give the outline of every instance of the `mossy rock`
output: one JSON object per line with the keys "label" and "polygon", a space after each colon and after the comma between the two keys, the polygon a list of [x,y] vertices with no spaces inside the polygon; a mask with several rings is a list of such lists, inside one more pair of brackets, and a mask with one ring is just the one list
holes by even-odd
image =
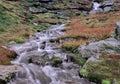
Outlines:
{"label": "mossy rock", "polygon": [[65,45],[61,45],[63,46],[61,47],[63,51],[66,51],[75,52],[75,50],[76,50],[78,46],[77,46],[70,44],[63,44]]}
{"label": "mossy rock", "polygon": [[86,60],[87,59],[81,58],[79,59],[77,59],[76,62],[77,64],[83,66],[85,64]]}
{"label": "mossy rock", "polygon": [[[111,83],[113,80],[114,78],[116,80],[116,84],[118,83],[119,84],[120,78],[119,80],[120,76],[120,67],[119,69],[120,65],[120,55],[112,54],[105,54],[104,56],[100,56],[101,60],[102,61],[96,62],[91,62],[87,63],[86,68],[86,72],[88,72],[87,76],[86,74],[85,77],[91,81],[95,82],[99,84],[111,84]],[[84,72],[85,74],[85,71]]]}
{"label": "mossy rock", "polygon": [[108,80],[102,80],[102,84],[110,84],[112,83]]}
{"label": "mossy rock", "polygon": [[83,76],[86,77],[88,76],[88,71],[85,69],[80,69],[79,73]]}
{"label": "mossy rock", "polygon": [[62,59],[58,58],[60,57],[56,57],[54,58],[53,59],[53,65],[57,67],[58,66],[62,63]]}

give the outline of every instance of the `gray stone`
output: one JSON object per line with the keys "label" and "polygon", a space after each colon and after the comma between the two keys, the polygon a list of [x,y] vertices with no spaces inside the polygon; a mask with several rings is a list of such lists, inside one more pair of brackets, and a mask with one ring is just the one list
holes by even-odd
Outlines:
{"label": "gray stone", "polygon": [[119,40],[120,38],[120,22],[116,22],[115,35]]}
{"label": "gray stone", "polygon": [[39,11],[37,8],[33,7],[29,7],[29,11],[33,13],[38,13]]}
{"label": "gray stone", "polygon": [[93,42],[87,45],[81,45],[78,49],[79,52],[81,53],[82,57],[87,58],[94,56],[95,58],[99,58],[100,53],[103,51],[105,51],[109,53],[120,53],[118,51],[120,50],[119,46],[120,48],[120,43],[117,39],[113,38],[109,38],[107,39],[96,42]]}
{"label": "gray stone", "polygon": [[101,5],[108,6],[112,6],[113,4],[113,0],[107,0]]}
{"label": "gray stone", "polygon": [[[10,79],[10,74],[18,72],[22,70],[23,68],[19,66],[13,65],[0,65],[0,84],[1,84],[1,81],[6,82],[4,81],[9,81]],[[2,84],[4,84],[3,82]],[[9,78],[9,79],[8,80],[8,78]]]}
{"label": "gray stone", "polygon": [[107,7],[103,7],[105,8],[103,9],[105,13],[108,12],[109,12],[113,9],[112,8],[111,6],[105,6]]}
{"label": "gray stone", "polygon": [[98,10],[92,10],[88,13],[92,14],[96,14],[104,12],[103,11],[103,9],[101,8],[96,9]]}

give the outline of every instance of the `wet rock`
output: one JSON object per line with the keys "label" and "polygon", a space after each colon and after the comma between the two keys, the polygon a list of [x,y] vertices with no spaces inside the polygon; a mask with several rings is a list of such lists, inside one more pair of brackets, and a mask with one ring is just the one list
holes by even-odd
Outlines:
{"label": "wet rock", "polygon": [[103,7],[108,6],[112,6],[114,2],[112,1],[114,0],[107,0],[103,2],[101,6],[105,6]]}
{"label": "wet rock", "polygon": [[112,7],[104,7],[104,9],[103,9],[105,13],[108,12],[110,12],[112,9]]}
{"label": "wet rock", "polygon": [[31,63],[32,63],[40,65],[45,65],[45,62],[49,60],[48,53],[46,52],[42,52],[34,51],[30,51],[32,52],[25,53],[21,59],[19,61],[20,63],[24,62],[22,63],[28,63],[26,64]]}
{"label": "wet rock", "polygon": [[114,7],[114,1],[110,0],[105,0],[107,1],[101,2],[103,3],[93,2],[93,8],[94,8],[91,12],[90,10],[90,14],[104,13],[106,13],[114,10],[113,5]]}
{"label": "wet rock", "polygon": [[[25,64],[22,65],[24,69],[25,70],[21,70],[21,71],[17,73],[15,80],[13,78],[12,83],[17,84],[32,84],[36,83],[45,84],[50,84],[51,80],[51,78],[47,76],[46,75],[39,66],[38,66],[34,64],[31,63],[27,65]],[[30,78],[31,79],[28,78],[29,76]]]}
{"label": "wet rock", "polygon": [[88,13],[90,14],[98,14],[103,12],[103,9],[101,8],[96,9],[98,10],[93,10]]}
{"label": "wet rock", "polygon": [[6,82],[7,82],[14,78],[15,77],[15,73],[20,71],[21,69],[22,71],[22,67],[14,65],[0,65],[0,83],[2,84],[6,84]]}
{"label": "wet rock", "polygon": [[114,5],[112,0],[108,0],[106,1],[99,7],[103,9],[103,12],[106,12],[104,13],[112,11],[112,6]]}
{"label": "wet rock", "polygon": [[[19,54],[21,53],[25,53],[23,52],[28,51],[36,50],[38,47],[37,42],[33,42],[35,41],[31,42],[33,41],[30,42],[27,42],[21,45],[22,44],[10,45],[11,50],[17,51],[15,52]],[[33,38],[30,38],[30,40],[32,39],[33,40]],[[34,39],[36,39],[35,37]]]}

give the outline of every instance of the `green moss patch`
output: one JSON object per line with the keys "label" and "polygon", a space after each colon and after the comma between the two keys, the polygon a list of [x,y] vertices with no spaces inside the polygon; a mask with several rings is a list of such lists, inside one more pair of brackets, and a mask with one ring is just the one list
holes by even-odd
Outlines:
{"label": "green moss patch", "polygon": [[[91,62],[87,63],[87,66],[85,70],[81,69],[80,72],[80,74],[84,76],[90,80],[91,81],[95,82],[99,84],[111,84],[111,81],[112,83],[115,79],[116,80],[116,84],[119,84],[120,80],[120,67],[119,69],[120,65],[120,55],[110,54],[105,54],[107,55],[102,56],[104,55],[100,56],[101,58],[100,57],[101,61],[99,62]],[[83,71],[84,73],[81,72]],[[87,72],[87,76],[86,74]]]}

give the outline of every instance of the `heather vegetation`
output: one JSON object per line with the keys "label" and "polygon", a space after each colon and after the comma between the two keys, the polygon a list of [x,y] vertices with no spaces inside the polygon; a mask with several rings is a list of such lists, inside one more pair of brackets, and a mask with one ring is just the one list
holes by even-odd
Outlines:
{"label": "heather vegetation", "polygon": [[108,14],[104,14],[90,15],[86,17],[76,18],[72,20],[72,21],[68,23],[66,29],[65,28],[66,34],[60,37],[62,39],[71,39],[69,38],[73,39],[68,42],[66,42],[62,43],[62,48],[65,49],[66,47],[66,51],[69,47],[71,50],[71,47],[77,47],[82,44],[86,44],[91,42],[92,41],[96,41],[100,40],[105,39],[111,36],[111,35],[114,31],[115,27],[115,24],[118,20],[119,22],[120,17],[119,14],[110,13]]}

